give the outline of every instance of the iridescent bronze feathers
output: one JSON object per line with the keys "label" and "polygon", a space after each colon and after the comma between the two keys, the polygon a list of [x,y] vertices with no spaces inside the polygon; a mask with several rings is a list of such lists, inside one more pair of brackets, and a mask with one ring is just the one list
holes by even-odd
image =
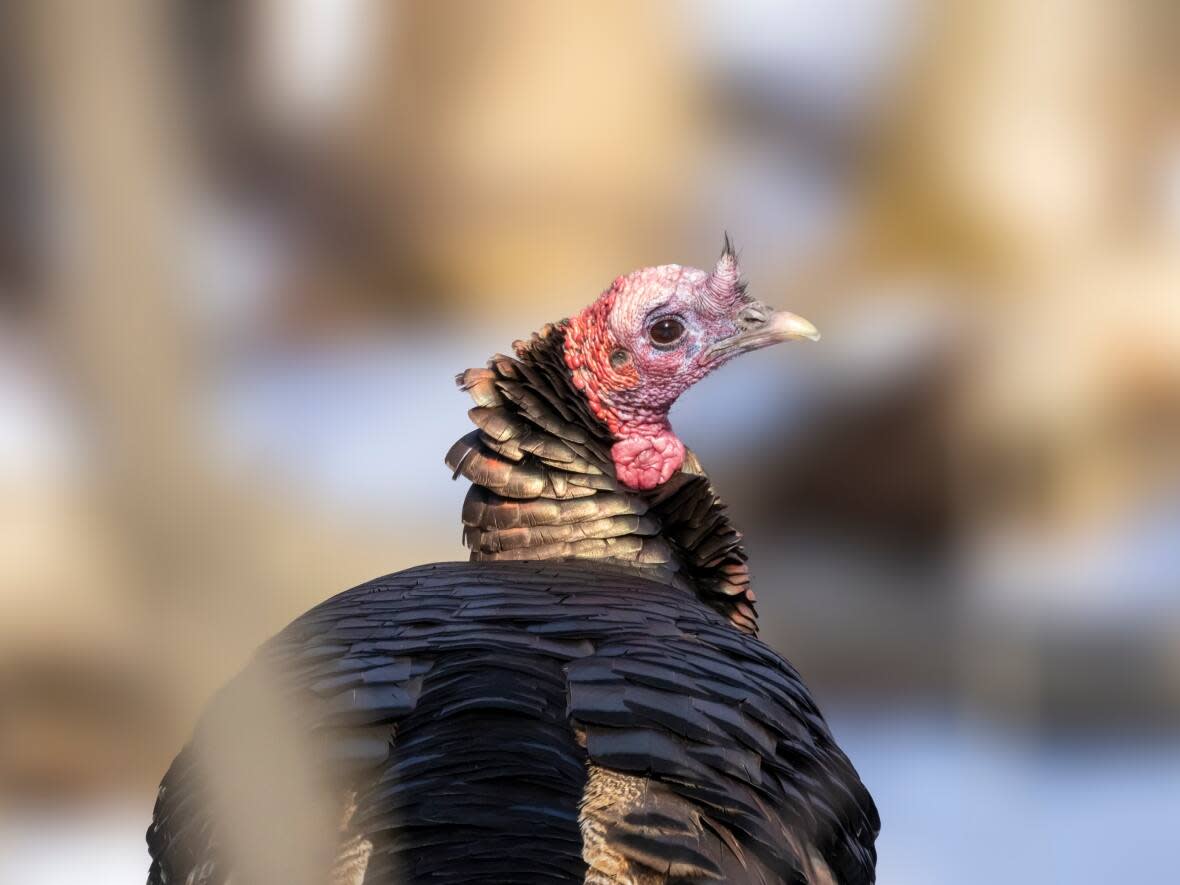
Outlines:
{"label": "iridescent bronze feathers", "polygon": [[729,522],[724,508],[695,457],[688,453],[680,473],[651,492],[627,489],[614,478],[609,431],[586,405],[582,394],[573,386],[562,356],[564,325],[547,326],[530,340],[516,342],[516,357],[497,356],[483,369],[469,369],[456,379],[477,404],[468,412],[477,429],[455,443],[445,459],[450,468],[472,482],[463,511],[464,539],[474,560],[604,558],[644,567],[652,577],[686,587],[746,632],[757,633],[754,600],[740,534]]}

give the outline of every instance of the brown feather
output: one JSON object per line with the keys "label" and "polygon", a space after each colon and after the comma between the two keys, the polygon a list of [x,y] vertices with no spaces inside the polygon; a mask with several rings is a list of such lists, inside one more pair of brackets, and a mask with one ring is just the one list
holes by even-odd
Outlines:
{"label": "brown feather", "polygon": [[609,453],[611,435],[570,380],[562,354],[564,327],[558,324],[515,344],[516,358],[497,354],[484,369],[472,369],[459,375],[459,383],[476,401],[469,414],[478,429],[458,442],[447,456],[448,466],[474,483],[463,506],[464,537],[475,559],[614,559],[640,566],[692,591],[746,632],[756,633],[757,626],[741,534],[733,528],[696,455],[687,451],[681,471],[661,487],[646,493],[627,489],[618,482]]}

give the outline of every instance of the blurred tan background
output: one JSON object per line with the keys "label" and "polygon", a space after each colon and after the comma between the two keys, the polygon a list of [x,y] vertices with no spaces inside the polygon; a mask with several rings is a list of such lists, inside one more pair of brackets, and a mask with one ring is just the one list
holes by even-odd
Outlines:
{"label": "blurred tan background", "polygon": [[730,366],[688,396],[673,416],[747,533],[766,639],[800,666],[882,809],[881,885],[1167,879],[1180,790],[1180,6],[1168,0],[873,0],[645,3],[112,0],[98,5],[47,0],[0,5],[0,881],[10,884],[141,881],[153,789],[205,701],[261,641],[309,606],[350,585],[423,561],[462,558],[457,515],[464,489],[450,480],[441,456],[468,425],[453,374],[590,301],[618,272],[665,261],[709,266],[725,227],[736,237],[753,293],[809,317],[825,332],[821,346],[770,351]]}

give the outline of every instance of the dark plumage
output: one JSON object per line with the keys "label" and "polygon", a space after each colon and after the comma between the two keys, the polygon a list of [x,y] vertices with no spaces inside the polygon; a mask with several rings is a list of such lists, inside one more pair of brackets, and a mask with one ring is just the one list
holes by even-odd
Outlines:
{"label": "dark plumage", "polygon": [[[742,542],[691,452],[673,477],[652,490],[629,489],[618,480],[612,462],[613,435],[572,383],[565,358],[567,325],[562,323],[458,379],[476,402],[470,416],[478,428],[453,446],[447,464],[473,482],[462,515],[472,561],[416,567],[350,590],[309,611],[262,648],[249,668],[222,692],[163,781],[148,839],[153,859],[148,885],[267,881],[344,883],[619,882],[872,883],[878,820],[871,798],[831,735],[795,669],[759,640]],[[280,848],[255,859],[224,818],[227,804],[249,805],[271,778],[285,779],[269,741],[246,734],[246,713],[273,696],[286,712],[275,732],[306,736],[306,764],[329,801],[333,829],[323,856],[307,851],[313,869],[284,868],[305,846],[280,819],[261,822]],[[226,790],[213,767],[219,748],[230,747],[258,783]]]}

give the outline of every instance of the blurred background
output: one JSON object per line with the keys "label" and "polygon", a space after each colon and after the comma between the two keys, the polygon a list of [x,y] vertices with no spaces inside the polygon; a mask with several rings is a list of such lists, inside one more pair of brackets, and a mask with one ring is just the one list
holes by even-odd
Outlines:
{"label": "blurred background", "polygon": [[672,416],[746,531],[766,639],[802,670],[882,810],[881,884],[1160,881],[1170,878],[1180,803],[1180,9],[1172,0],[916,0],[402,3],[356,0],[118,0],[0,4],[0,878],[5,885],[142,882],[153,790],[211,692],[240,668],[256,645],[314,603],[363,580],[425,561],[463,558],[458,519],[464,484],[451,482],[441,456],[469,426],[452,375],[592,300],[619,272],[666,261],[709,267],[726,228],[736,238],[754,295],[805,315],[824,331],[822,345],[765,350],[707,379]]}

